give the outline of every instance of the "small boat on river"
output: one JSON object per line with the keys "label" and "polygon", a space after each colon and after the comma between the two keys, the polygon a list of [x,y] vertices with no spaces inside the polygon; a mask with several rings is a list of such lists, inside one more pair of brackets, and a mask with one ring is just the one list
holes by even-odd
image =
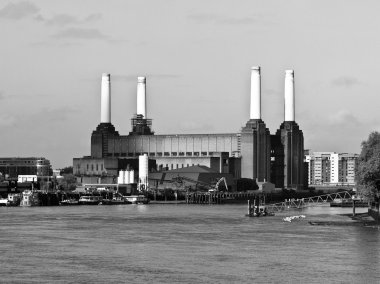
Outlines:
{"label": "small boat on river", "polygon": [[22,194],[16,193],[9,193],[8,196],[8,201],[7,206],[19,206],[21,201],[22,196],[20,195]]}
{"label": "small boat on river", "polygon": [[114,197],[111,199],[103,199],[101,202],[102,205],[118,205],[131,204],[131,202],[127,200],[123,197]]}
{"label": "small boat on river", "polygon": [[20,206],[30,207],[31,206],[38,206],[40,205],[39,194],[37,191],[33,190],[25,190],[22,194],[21,203],[20,201]]}
{"label": "small boat on river", "polygon": [[79,205],[79,201],[73,198],[69,198],[71,199],[65,199],[59,202],[59,205],[62,206],[72,206]]}
{"label": "small boat on river", "polygon": [[8,206],[8,199],[6,199],[0,198],[0,206]]}
{"label": "small boat on river", "polygon": [[248,215],[247,213],[246,216],[251,217],[259,217],[268,216],[272,216],[276,215],[272,212],[269,212],[266,206],[260,205],[257,209],[257,206],[252,207]]}
{"label": "small boat on river", "polygon": [[124,196],[125,199],[133,204],[147,204],[149,203],[149,199],[146,196],[142,195],[132,195],[130,196]]}
{"label": "small boat on river", "polygon": [[78,202],[81,205],[97,205],[102,201],[102,197],[101,196],[91,195],[84,195],[86,196],[81,196]]}

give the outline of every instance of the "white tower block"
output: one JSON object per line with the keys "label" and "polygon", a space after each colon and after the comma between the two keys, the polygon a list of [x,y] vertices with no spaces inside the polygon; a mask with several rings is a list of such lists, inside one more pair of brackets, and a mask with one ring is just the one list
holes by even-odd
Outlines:
{"label": "white tower block", "polygon": [[295,121],[295,98],[294,77],[294,70],[286,70],[285,73],[285,121]]}
{"label": "white tower block", "polygon": [[146,118],[146,77],[138,77],[137,90],[137,115],[143,115],[143,118]]}
{"label": "white tower block", "polygon": [[147,154],[145,154],[139,156],[139,188],[140,190],[144,190],[147,189],[148,183],[148,158]]}
{"label": "white tower block", "polygon": [[125,171],[121,170],[119,172],[118,180],[118,184],[125,184]]}
{"label": "white tower block", "polygon": [[110,74],[103,73],[102,75],[101,90],[101,123],[110,123],[111,121],[111,93],[110,78]]}
{"label": "white tower block", "polygon": [[131,184],[135,182],[134,179],[134,170],[129,170],[128,172],[127,170],[128,180],[126,183],[128,184]]}
{"label": "white tower block", "polygon": [[255,66],[251,68],[251,92],[250,113],[250,119],[261,119],[261,81],[260,68],[259,66]]}

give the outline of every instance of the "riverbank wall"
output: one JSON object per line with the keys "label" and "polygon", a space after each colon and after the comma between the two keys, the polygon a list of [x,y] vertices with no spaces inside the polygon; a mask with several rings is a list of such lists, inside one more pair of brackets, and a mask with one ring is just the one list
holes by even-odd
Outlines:
{"label": "riverbank wall", "polygon": [[376,221],[380,223],[380,218],[379,211],[371,208],[369,208],[368,211],[368,215],[370,216]]}

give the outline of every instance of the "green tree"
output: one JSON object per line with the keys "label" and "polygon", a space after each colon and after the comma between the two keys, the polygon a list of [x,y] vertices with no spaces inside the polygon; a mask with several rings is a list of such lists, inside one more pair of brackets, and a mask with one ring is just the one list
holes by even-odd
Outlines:
{"label": "green tree", "polygon": [[362,142],[361,146],[362,148],[360,155],[358,159],[358,167],[356,173],[356,179],[358,192],[362,195],[371,198],[377,193],[377,184],[379,184],[380,178],[380,132],[373,132],[369,135],[368,140]]}
{"label": "green tree", "polygon": [[72,174],[64,174],[62,179],[60,179],[58,180],[59,188],[66,191],[70,191],[75,190],[77,182],[77,181],[76,177]]}
{"label": "green tree", "polygon": [[66,167],[60,170],[60,175],[71,174],[73,174],[73,167],[71,166],[67,166],[69,167]]}
{"label": "green tree", "polygon": [[254,179],[246,178],[242,178],[237,180],[237,190],[240,191],[254,190],[258,190],[259,188],[259,187]]}

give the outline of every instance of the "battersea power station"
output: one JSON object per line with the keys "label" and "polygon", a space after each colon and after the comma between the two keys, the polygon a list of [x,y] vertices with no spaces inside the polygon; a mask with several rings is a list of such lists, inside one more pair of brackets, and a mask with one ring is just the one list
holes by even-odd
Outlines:
{"label": "battersea power station", "polygon": [[[284,111],[284,119],[275,134],[271,134],[261,116],[261,78],[260,67],[251,67],[250,116],[244,127],[235,133],[211,134],[173,134],[169,135],[155,134],[152,130],[152,119],[148,118],[146,106],[146,77],[137,77],[137,110],[131,120],[131,131],[126,135],[120,135],[111,122],[111,74],[103,74],[101,81],[101,108],[100,123],[92,133],[91,138],[91,155],[73,159],[73,172],[82,183],[117,183],[121,173],[129,171],[140,172],[144,171],[153,176],[162,173],[179,175],[186,172],[202,171],[216,173],[219,177],[228,176],[228,183],[236,183],[241,178],[252,179],[258,183],[270,182],[277,188],[300,190],[307,186],[307,180],[304,159],[304,141],[303,134],[295,120],[295,93],[294,70],[285,70]],[[141,182],[141,174],[131,180],[137,184]],[[145,157],[145,169],[141,170],[141,157]],[[165,174],[161,174],[160,179],[164,178]]]}

